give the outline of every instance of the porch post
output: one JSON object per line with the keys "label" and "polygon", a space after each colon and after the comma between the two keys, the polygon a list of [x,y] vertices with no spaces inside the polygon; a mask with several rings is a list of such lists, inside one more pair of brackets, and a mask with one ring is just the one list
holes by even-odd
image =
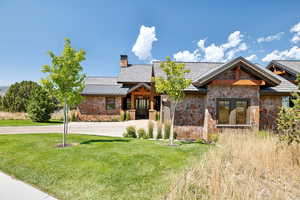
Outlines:
{"label": "porch post", "polygon": [[154,109],[154,96],[152,91],[151,90],[150,99],[150,103],[149,116],[149,120],[155,120],[156,116],[156,111]]}
{"label": "porch post", "polygon": [[130,118],[131,120],[135,120],[136,119],[135,116],[136,116],[135,113],[136,109],[135,111],[135,98],[134,94],[131,94],[131,107],[129,111]]}

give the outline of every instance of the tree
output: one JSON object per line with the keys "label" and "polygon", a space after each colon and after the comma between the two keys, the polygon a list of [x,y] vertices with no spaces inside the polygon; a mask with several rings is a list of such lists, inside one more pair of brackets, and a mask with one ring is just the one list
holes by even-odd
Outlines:
{"label": "tree", "polygon": [[172,62],[169,56],[165,59],[167,60],[160,63],[160,67],[163,71],[165,73],[166,77],[156,77],[154,78],[156,91],[159,93],[168,95],[170,97],[171,103],[170,113],[171,117],[171,122],[170,139],[170,144],[173,145],[174,141],[174,119],[176,111],[176,107],[179,102],[184,98],[184,92],[183,90],[187,88],[191,83],[191,80],[185,78],[185,74],[189,72],[190,71],[185,69],[185,64],[183,63],[176,64],[173,60]]}
{"label": "tree", "polygon": [[51,113],[53,113],[55,109],[56,106],[53,100],[54,99],[50,97],[47,91],[46,91],[41,87],[37,88],[36,88],[31,95],[27,105],[27,112],[29,116],[29,117],[32,121],[43,122],[49,121],[49,120],[51,117]]}
{"label": "tree", "polygon": [[69,108],[78,105],[81,101],[83,97],[79,94],[83,91],[84,87],[85,74],[82,71],[83,69],[80,63],[85,60],[85,51],[81,50],[77,51],[71,47],[71,43],[69,39],[65,39],[64,49],[61,55],[57,56],[52,52],[50,50],[49,54],[52,61],[52,65],[46,65],[42,67],[42,72],[49,74],[47,77],[41,80],[43,85],[50,93],[56,97],[63,106],[64,114],[64,127],[62,147],[66,146],[66,139],[68,131],[68,116]]}
{"label": "tree", "polygon": [[23,81],[19,83],[17,82],[10,86],[2,100],[3,108],[3,110],[11,112],[26,112],[26,106],[30,97],[32,93],[36,88],[41,87],[36,82],[30,81]]}

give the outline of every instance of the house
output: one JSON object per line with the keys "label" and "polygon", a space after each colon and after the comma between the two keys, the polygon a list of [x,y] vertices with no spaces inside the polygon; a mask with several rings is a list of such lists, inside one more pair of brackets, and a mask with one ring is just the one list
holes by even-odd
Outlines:
{"label": "house", "polygon": [[274,73],[279,75],[293,83],[296,83],[297,75],[298,74],[300,73],[300,60],[274,60],[270,62],[270,63],[267,67],[267,69],[271,70]]}
{"label": "house", "polygon": [[[248,61],[241,56],[226,63],[214,62],[184,62],[186,68],[191,71],[185,77],[192,80],[192,84],[184,90],[185,94],[184,100],[177,105],[175,119],[175,130],[179,138],[192,138],[207,137],[207,134],[230,128],[237,128],[258,130],[261,129],[274,129],[276,126],[276,117],[280,107],[290,101],[291,92],[297,91],[297,86],[284,76],[280,76],[276,71],[261,67]],[[155,119],[156,113],[160,113],[161,119],[164,122],[170,119],[170,103],[167,96],[155,93],[155,87],[151,77],[165,76],[160,67],[160,62],[155,62],[152,64],[129,64],[128,59],[126,55],[121,55],[120,64],[120,72],[117,77],[88,77],[86,81],[86,86],[82,94],[86,97],[79,107],[79,119],[85,121],[109,121],[120,117],[120,112],[125,111],[129,112],[131,119]]]}

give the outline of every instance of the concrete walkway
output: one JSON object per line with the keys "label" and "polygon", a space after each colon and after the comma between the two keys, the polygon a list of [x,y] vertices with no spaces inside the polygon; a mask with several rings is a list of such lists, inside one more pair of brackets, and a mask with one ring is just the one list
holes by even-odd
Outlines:
{"label": "concrete walkway", "polygon": [[3,200],[23,200],[21,199],[28,200],[56,200],[56,199],[41,191],[25,183],[15,179],[1,172],[0,173],[0,199]]}
{"label": "concrete walkway", "polygon": [[[121,137],[127,126],[135,126],[138,130],[138,128],[142,128],[147,129],[148,120],[130,120],[132,121],[120,122],[73,122],[69,123],[69,133],[88,134],[93,135],[112,136]],[[63,133],[63,125],[52,125],[50,126],[14,126],[0,127],[0,134],[18,134],[39,133]]]}

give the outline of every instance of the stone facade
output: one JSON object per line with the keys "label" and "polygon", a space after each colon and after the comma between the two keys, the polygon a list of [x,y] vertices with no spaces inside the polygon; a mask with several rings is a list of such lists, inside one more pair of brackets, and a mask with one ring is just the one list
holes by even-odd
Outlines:
{"label": "stone facade", "polygon": [[252,129],[258,130],[259,126],[259,98],[260,100],[259,86],[232,86],[208,85],[205,114],[204,127],[204,137],[207,137],[207,134],[212,133],[218,132],[217,123],[217,98],[246,98],[250,99],[249,111],[250,117],[249,121]]}
{"label": "stone facade", "polygon": [[282,106],[282,96],[267,96],[263,95],[265,96],[261,96],[260,101],[260,129],[275,130],[276,130],[276,122],[277,116],[281,106]]}
{"label": "stone facade", "polygon": [[111,121],[115,119],[119,119],[121,110],[121,107],[122,97],[112,97],[115,98],[115,106],[116,106],[114,110],[107,110],[106,107],[106,97],[104,96],[85,96],[85,97],[84,101],[80,104],[78,108],[79,110],[79,120],[84,121]]}

